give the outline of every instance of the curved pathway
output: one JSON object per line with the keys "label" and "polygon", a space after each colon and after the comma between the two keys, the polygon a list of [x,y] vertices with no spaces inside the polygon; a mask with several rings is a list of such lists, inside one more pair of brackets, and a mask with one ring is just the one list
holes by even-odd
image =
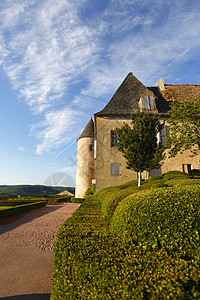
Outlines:
{"label": "curved pathway", "polygon": [[52,269],[53,263],[53,250],[58,230],[65,220],[69,218],[79,205],[74,203],[58,203],[52,205],[48,204],[46,207],[0,220],[0,299],[10,300],[31,299],[29,300],[44,299],[50,299]]}

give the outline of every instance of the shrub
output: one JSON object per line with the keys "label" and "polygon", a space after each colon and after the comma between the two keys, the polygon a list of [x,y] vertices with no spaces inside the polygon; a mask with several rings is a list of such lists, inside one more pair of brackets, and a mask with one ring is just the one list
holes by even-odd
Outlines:
{"label": "shrub", "polygon": [[154,176],[149,178],[148,181],[148,182],[155,181],[163,179],[163,176],[159,175],[161,176]]}
{"label": "shrub", "polygon": [[[162,248],[145,250],[140,245],[136,246],[129,238],[124,243],[119,236],[114,235],[108,229],[105,221],[101,213],[99,201],[96,197],[89,197],[79,208],[64,224],[59,230],[55,247],[55,254],[53,272],[51,300],[76,299],[125,299],[123,300],[136,299],[200,299],[200,294],[199,283],[200,279],[199,264],[199,258],[191,256],[189,252],[182,256],[171,255]],[[149,196],[151,192],[143,191],[143,197],[138,197],[136,202],[143,201],[145,197]],[[157,227],[153,224],[149,234]],[[132,198],[132,194],[125,199]],[[118,206],[122,205],[123,200]]]}
{"label": "shrub", "polygon": [[200,218],[200,187],[195,186],[193,187],[165,188],[154,191],[148,192],[141,197],[136,197],[132,195],[124,199],[119,205],[116,210],[111,223],[111,228],[116,232],[122,236],[124,240],[129,240],[143,249],[161,249],[166,251],[172,256],[178,253],[182,256],[186,255],[195,256],[197,255],[197,249],[199,252]]}
{"label": "shrub", "polygon": [[96,194],[95,193],[95,185],[94,184],[86,190],[85,195],[86,197],[92,195]]}
{"label": "shrub", "polygon": [[57,202],[55,203],[60,202],[70,202],[71,198],[71,196],[65,196],[59,197],[61,196],[57,197],[59,196],[55,196],[48,199],[49,202]]}
{"label": "shrub", "polygon": [[193,178],[200,178],[200,169],[194,169],[189,172],[189,176],[191,176]]}
{"label": "shrub", "polygon": [[[137,187],[138,185],[138,181],[137,180],[133,180],[131,181],[125,183],[125,184],[118,186],[118,187],[122,189],[130,187]],[[144,181],[143,179],[142,181]]]}
{"label": "shrub", "polygon": [[185,179],[183,180],[178,180],[174,181],[174,185],[175,187],[182,186],[189,186],[200,185],[200,179]]}
{"label": "shrub", "polygon": [[168,180],[176,178],[189,178],[189,175],[183,172],[179,171],[169,171],[169,172],[164,174],[163,177],[164,180]]}
{"label": "shrub", "polygon": [[128,188],[125,188],[123,184],[122,186],[114,187],[107,189],[102,190],[97,193],[97,196],[100,201],[101,206],[101,210],[103,215],[108,222],[110,222],[116,208],[121,201],[127,196],[133,193],[139,192],[138,188],[136,187],[135,189],[134,185],[131,189],[131,185],[128,185]]}
{"label": "shrub", "polygon": [[29,211],[35,209],[40,208],[46,206],[46,201],[40,201],[42,202],[30,203],[21,205],[12,207],[9,207],[5,210],[0,211],[0,218],[2,218],[18,214],[20,213]]}
{"label": "shrub", "polygon": [[30,201],[16,201],[12,200],[14,201],[0,201],[0,207],[1,205],[6,206],[17,206],[25,204],[34,203]]}
{"label": "shrub", "polygon": [[166,183],[162,182],[157,182],[151,185],[152,190],[154,188],[159,188],[168,187],[168,185]]}
{"label": "shrub", "polygon": [[71,198],[70,202],[73,203],[83,203],[85,200],[85,198],[79,198],[71,197]]}

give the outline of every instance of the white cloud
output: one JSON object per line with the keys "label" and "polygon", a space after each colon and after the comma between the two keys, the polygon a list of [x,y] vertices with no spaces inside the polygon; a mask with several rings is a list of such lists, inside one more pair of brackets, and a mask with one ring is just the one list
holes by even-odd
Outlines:
{"label": "white cloud", "polygon": [[[11,80],[13,87],[23,95],[28,105],[36,112],[41,112],[45,109],[50,107],[54,101],[58,101],[72,80],[80,75],[92,62],[96,49],[93,30],[79,23],[77,15],[77,10],[79,5],[77,0],[72,5],[70,1],[64,0],[58,2],[50,1],[42,1],[40,5],[38,1],[37,6],[29,10],[30,5],[26,4],[15,3],[16,13],[13,14],[9,8],[5,9],[0,15],[9,20],[4,22],[0,28],[4,34],[8,32],[6,45],[4,45],[4,52],[10,51],[3,63],[4,70]],[[21,28],[15,29],[13,25]],[[10,5],[14,2],[10,1]]]}
{"label": "white cloud", "polygon": [[32,127],[32,133],[37,136],[38,140],[42,141],[37,146],[36,150],[36,154],[41,154],[45,151],[48,151],[53,148],[56,148],[63,144],[69,143],[73,139],[77,138],[77,130],[80,126],[80,119],[83,114],[80,112],[76,112],[76,116],[74,116],[74,111],[69,108],[63,108],[62,110],[47,112],[45,115],[45,120],[42,122],[33,126]]}
{"label": "white cloud", "polygon": [[25,151],[27,149],[25,147],[21,146],[19,146],[18,149],[20,151]]}
{"label": "white cloud", "polygon": [[37,138],[38,143],[35,153],[40,154],[53,148],[73,142],[79,129],[85,124],[81,119],[80,109],[87,117],[91,112],[95,112],[103,108],[126,75],[131,71],[146,85],[154,84],[162,76],[169,77],[169,70],[191,57],[195,47],[200,49],[200,24],[199,15],[200,3],[195,0],[191,3],[187,0],[180,1],[168,0],[164,1],[154,0],[149,4],[149,0],[113,0],[106,4],[106,9],[93,17],[92,15],[81,16],[82,8],[91,5],[89,0],[42,0],[7,0],[0,6],[0,62],[12,84],[13,88],[17,90],[34,113],[40,114],[41,122],[32,126],[32,132]]}

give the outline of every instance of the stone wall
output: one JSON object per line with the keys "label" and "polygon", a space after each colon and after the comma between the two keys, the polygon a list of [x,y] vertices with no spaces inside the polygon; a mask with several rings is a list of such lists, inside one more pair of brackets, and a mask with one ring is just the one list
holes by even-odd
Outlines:
{"label": "stone wall", "polygon": [[77,157],[76,178],[76,184],[75,197],[78,198],[83,198],[88,187],[90,187],[92,183],[92,179],[94,178],[94,149],[93,151],[94,138],[89,137],[86,137],[78,139],[77,152]]}
{"label": "stone wall", "polygon": [[[121,152],[118,151],[116,147],[111,147],[111,131],[121,127],[125,121],[127,123],[130,125],[131,121],[124,118],[119,118],[97,117],[96,120],[96,132],[97,144],[96,167],[96,192],[105,187],[119,185],[132,180],[137,179],[137,173],[131,170],[126,169],[126,161]],[[190,157],[190,151],[187,151],[182,154],[179,154],[174,158],[169,159],[167,154],[169,149],[166,149],[166,158],[163,165],[161,169],[162,174],[172,170],[176,170],[183,171],[182,164],[191,164],[192,169],[200,169],[200,156]],[[111,175],[111,163],[119,163],[119,175]],[[147,173],[143,171],[142,178],[147,178]],[[163,120],[160,121],[163,122]]]}

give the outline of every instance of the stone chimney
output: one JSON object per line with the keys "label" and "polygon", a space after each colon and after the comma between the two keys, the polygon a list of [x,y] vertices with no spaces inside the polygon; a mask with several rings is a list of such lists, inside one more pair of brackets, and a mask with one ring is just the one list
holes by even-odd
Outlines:
{"label": "stone chimney", "polygon": [[158,86],[161,92],[165,90],[164,81],[163,79],[160,79],[158,83]]}

